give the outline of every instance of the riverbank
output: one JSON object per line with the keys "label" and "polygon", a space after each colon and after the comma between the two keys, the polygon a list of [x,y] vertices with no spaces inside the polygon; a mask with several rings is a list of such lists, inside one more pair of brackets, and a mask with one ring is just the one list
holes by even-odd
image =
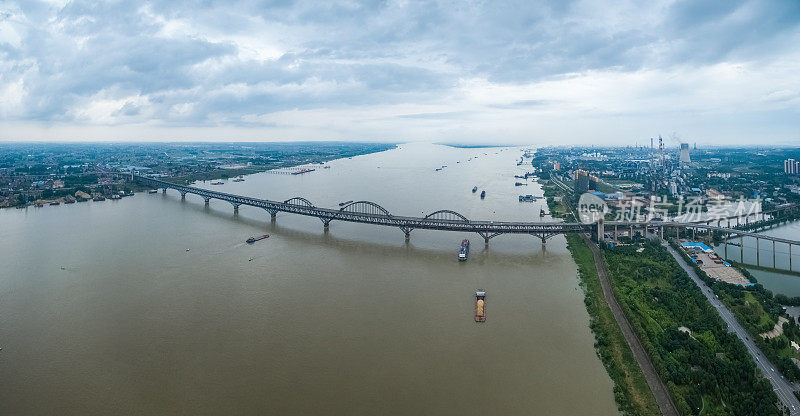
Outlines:
{"label": "riverbank", "polygon": [[24,207],[38,200],[56,200],[74,195],[78,191],[109,197],[121,191],[126,193],[145,190],[117,175],[133,170],[144,176],[163,177],[177,183],[186,184],[196,181],[224,179],[253,174],[270,170],[303,166],[320,166],[331,161],[382,152],[398,148],[395,143],[315,142],[283,143],[135,143],[114,147],[91,143],[55,147],[49,144],[39,144],[9,149],[4,168],[0,168],[0,207]]}
{"label": "riverbank", "polygon": [[614,384],[614,396],[620,411],[626,415],[661,415],[650,388],[623,335],[603,294],[593,254],[582,238],[574,234],[566,235],[569,250],[578,268],[578,273],[584,293],[584,302],[590,317],[590,327],[595,337],[595,348]]}

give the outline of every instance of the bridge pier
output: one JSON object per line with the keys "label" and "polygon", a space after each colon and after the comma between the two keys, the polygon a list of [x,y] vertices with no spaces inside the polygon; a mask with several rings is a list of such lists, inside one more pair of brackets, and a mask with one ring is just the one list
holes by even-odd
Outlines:
{"label": "bridge pier", "polygon": [[204,203],[205,207],[208,207],[210,204],[210,198],[206,197],[205,199],[204,197]]}
{"label": "bridge pier", "polygon": [[323,223],[323,231],[326,233],[330,232],[329,231],[329,225],[331,220],[330,219],[326,220],[323,219],[322,221]]}
{"label": "bridge pier", "polygon": [[743,256],[743,235],[740,234],[740,263],[744,263]]}
{"label": "bridge pier", "polygon": [[185,201],[186,196],[186,192],[183,192],[182,190],[181,195],[181,200],[184,201]]}
{"label": "bridge pier", "polygon": [[728,233],[724,233],[723,240],[724,238],[724,255],[725,259],[728,259],[727,250],[727,240],[728,242],[729,235]]}
{"label": "bridge pier", "polygon": [[234,214],[238,214],[239,210],[239,208],[240,204],[236,203],[234,203],[233,205],[232,203],[234,210]]}
{"label": "bridge pier", "polygon": [[410,241],[410,233],[412,230],[411,228],[405,227],[400,227],[400,230],[403,231],[403,232],[405,236],[405,243],[407,243],[407,245]]}
{"label": "bridge pier", "polygon": [[[597,233],[596,240],[597,242],[601,242],[604,241],[604,233],[605,235],[604,226],[604,220],[603,218],[599,218],[596,223],[596,235]],[[543,245],[545,242],[546,238],[542,238]]]}
{"label": "bridge pier", "polygon": [[162,188],[162,194],[166,194],[167,188]]}

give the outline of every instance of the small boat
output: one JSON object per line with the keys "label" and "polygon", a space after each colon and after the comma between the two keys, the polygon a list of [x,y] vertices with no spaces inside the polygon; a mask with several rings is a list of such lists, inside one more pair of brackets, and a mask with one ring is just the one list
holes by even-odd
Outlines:
{"label": "small boat", "polygon": [[484,199],[486,194],[486,191],[484,190],[482,190],[480,195],[481,199]]}
{"label": "small boat", "polygon": [[156,189],[152,189],[147,192],[150,194],[156,194],[158,191]]}
{"label": "small boat", "polygon": [[56,201],[52,202],[48,205],[55,206],[60,205],[60,202]]}
{"label": "small boat", "polygon": [[221,181],[217,181],[215,182],[211,182],[211,185],[222,185],[225,183]]}
{"label": "small boat", "polygon": [[485,300],[486,292],[480,288],[476,293],[475,322],[485,322],[486,318],[485,313]]}
{"label": "small boat", "polygon": [[235,182],[241,182],[246,181],[243,178],[239,177],[240,178],[236,178],[231,181]]}
{"label": "small boat", "polygon": [[542,209],[540,209],[540,217],[544,217],[546,214],[544,210]]}
{"label": "small boat", "polygon": [[246,243],[251,244],[252,244],[263,239],[269,238],[269,236],[270,235],[266,234],[258,237],[251,237],[246,240]]}
{"label": "small boat", "polygon": [[476,185],[475,187],[473,187],[472,191],[474,194],[477,190],[478,189]]}

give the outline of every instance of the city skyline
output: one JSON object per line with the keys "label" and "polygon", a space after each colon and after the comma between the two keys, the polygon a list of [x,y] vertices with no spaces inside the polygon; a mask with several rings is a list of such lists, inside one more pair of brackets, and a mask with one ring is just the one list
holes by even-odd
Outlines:
{"label": "city skyline", "polygon": [[413,141],[524,144],[592,143],[641,145],[657,134],[701,145],[788,144],[800,142],[800,81],[795,75],[800,63],[800,5],[794,1],[703,2],[667,1],[612,6],[587,1],[507,4],[457,3],[305,3],[210,5],[196,7],[174,2],[95,4],[79,2],[10,2],[0,7],[0,140],[94,141],[289,141],[304,140]]}

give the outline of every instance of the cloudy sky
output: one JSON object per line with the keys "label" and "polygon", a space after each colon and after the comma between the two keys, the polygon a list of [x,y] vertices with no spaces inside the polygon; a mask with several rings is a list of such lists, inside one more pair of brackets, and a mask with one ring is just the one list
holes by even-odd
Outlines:
{"label": "cloudy sky", "polygon": [[800,0],[703,0],[595,1],[330,1],[66,1],[0,0],[0,140],[362,140],[515,143],[647,143],[654,134],[701,144],[800,144]]}

